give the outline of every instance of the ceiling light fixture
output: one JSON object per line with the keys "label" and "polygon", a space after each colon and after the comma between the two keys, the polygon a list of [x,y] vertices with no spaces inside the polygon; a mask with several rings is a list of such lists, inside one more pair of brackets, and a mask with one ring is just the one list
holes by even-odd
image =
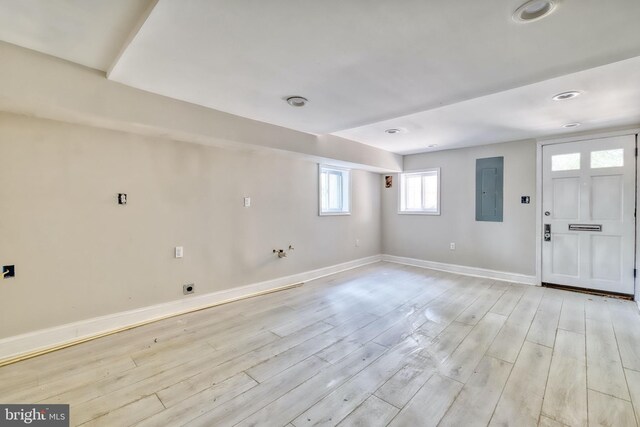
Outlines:
{"label": "ceiling light fixture", "polygon": [[397,134],[406,133],[406,129],[398,128],[388,128],[390,129],[386,129],[384,132],[388,134]]}
{"label": "ceiling light fixture", "polygon": [[578,91],[567,91],[565,92],[559,93],[552,97],[552,100],[557,101],[561,101],[565,100],[572,99],[582,94],[582,92]]}
{"label": "ceiling light fixture", "polygon": [[552,0],[530,0],[519,7],[513,14],[513,18],[516,22],[525,23],[536,21],[541,19],[551,14],[556,7],[556,2]]}
{"label": "ceiling light fixture", "polygon": [[306,98],[299,96],[291,96],[287,98],[286,97],[286,102],[290,105],[294,107],[303,107],[309,102]]}
{"label": "ceiling light fixture", "polygon": [[575,122],[571,123],[568,123],[561,126],[564,128],[573,128],[577,127],[581,125],[581,123]]}
{"label": "ceiling light fixture", "polygon": [[434,148],[438,146],[437,144],[432,144],[427,146],[429,147],[427,148]]}

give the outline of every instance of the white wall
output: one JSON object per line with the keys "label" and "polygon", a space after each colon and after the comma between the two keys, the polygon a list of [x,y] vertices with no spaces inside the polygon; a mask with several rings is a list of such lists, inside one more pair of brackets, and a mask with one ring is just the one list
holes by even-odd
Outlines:
{"label": "white wall", "polygon": [[[0,112],[0,264],[16,264],[17,278],[0,282],[0,338],[57,325],[182,298],[182,284],[195,283],[198,295],[297,273],[381,253],[380,175],[354,170],[352,216],[318,217],[317,163],[267,151],[230,150],[9,114]],[[283,248],[292,243],[296,248],[287,259],[278,259],[271,252],[274,247]],[[126,206],[116,205],[116,193],[125,192],[130,197]],[[173,247],[183,245],[186,257],[174,260]],[[243,208],[243,196],[252,196],[252,207]]]}
{"label": "white wall", "polygon": [[[397,213],[399,180],[395,179],[393,188],[383,190],[382,203],[383,250],[385,254],[527,275],[535,275],[535,241],[536,145],[533,140],[405,156],[404,167],[406,171],[437,167],[441,168],[441,216],[413,215],[401,215]],[[475,164],[476,158],[504,156],[504,222],[475,222]],[[531,204],[521,204],[519,198],[524,195],[531,196]],[[452,252],[449,248],[451,242],[456,243],[456,250]]]}

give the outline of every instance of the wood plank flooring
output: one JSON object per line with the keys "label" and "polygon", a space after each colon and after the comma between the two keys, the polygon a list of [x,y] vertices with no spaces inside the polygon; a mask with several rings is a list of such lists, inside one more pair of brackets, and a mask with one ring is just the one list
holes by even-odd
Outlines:
{"label": "wood plank flooring", "polygon": [[72,425],[88,426],[374,426],[638,426],[640,414],[640,313],[633,302],[464,276],[388,263],[377,263],[310,282],[300,287],[175,317],[0,368],[0,403],[70,403]]}

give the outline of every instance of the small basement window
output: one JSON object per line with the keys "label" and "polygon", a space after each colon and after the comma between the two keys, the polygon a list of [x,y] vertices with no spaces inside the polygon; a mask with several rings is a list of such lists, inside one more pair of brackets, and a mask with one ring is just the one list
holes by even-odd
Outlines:
{"label": "small basement window", "polygon": [[435,168],[416,172],[404,173],[400,174],[400,182],[399,213],[406,214],[415,214],[440,215],[440,168]]}
{"label": "small basement window", "polygon": [[331,166],[319,165],[319,203],[320,207],[319,212],[320,215],[350,215],[350,170]]}

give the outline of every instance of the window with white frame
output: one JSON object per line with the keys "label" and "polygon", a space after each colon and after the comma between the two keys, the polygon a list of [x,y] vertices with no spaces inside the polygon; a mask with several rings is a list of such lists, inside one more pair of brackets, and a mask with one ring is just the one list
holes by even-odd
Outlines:
{"label": "window with white frame", "polygon": [[320,207],[319,211],[320,215],[346,215],[350,214],[350,170],[336,167],[319,165],[319,203]]}
{"label": "window with white frame", "polygon": [[440,168],[425,170],[400,174],[399,199],[399,213],[410,214],[421,214],[440,215]]}

